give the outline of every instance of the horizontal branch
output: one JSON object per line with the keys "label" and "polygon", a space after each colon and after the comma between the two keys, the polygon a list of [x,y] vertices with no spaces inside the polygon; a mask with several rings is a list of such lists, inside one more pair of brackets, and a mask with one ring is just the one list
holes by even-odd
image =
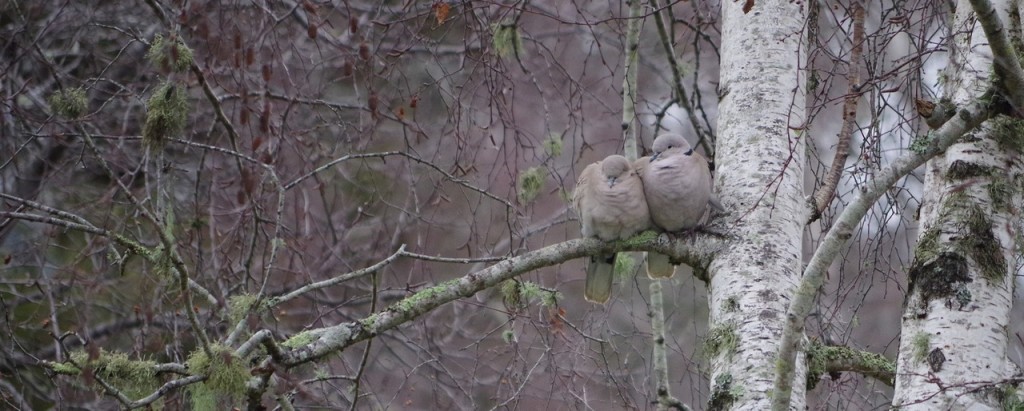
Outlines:
{"label": "horizontal branch", "polygon": [[668,255],[675,260],[697,267],[705,267],[724,242],[711,235],[690,235],[673,239],[650,231],[626,240],[608,243],[595,239],[577,239],[555,244],[508,259],[462,277],[421,291],[400,301],[383,311],[359,321],[350,322],[306,332],[311,341],[284,354],[283,365],[294,366],[312,361],[373,337],[414,319],[442,305],[460,298],[469,297],[480,291],[497,285],[504,281],[543,267],[552,266],[572,259],[603,253],[634,251],[654,251]]}
{"label": "horizontal branch", "polygon": [[855,372],[874,379],[890,387],[894,387],[896,368],[895,362],[889,360],[880,354],[839,346],[826,345],[819,342],[812,342],[807,350],[807,361],[809,365],[807,377],[808,389],[813,389],[820,376],[826,374],[833,374],[843,372]]}

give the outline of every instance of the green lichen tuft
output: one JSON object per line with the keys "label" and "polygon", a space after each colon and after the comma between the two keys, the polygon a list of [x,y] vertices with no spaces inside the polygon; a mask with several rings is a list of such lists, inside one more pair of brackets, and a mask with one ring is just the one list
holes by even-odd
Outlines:
{"label": "green lichen tuft", "polygon": [[1015,193],[1015,189],[1005,176],[1001,176],[993,175],[991,180],[986,187],[989,197],[992,203],[993,208],[1000,211],[1014,211],[1012,205],[1012,200]]}
{"label": "green lichen tuft", "polygon": [[501,57],[507,57],[513,54],[517,56],[521,54],[522,50],[522,40],[517,27],[511,22],[496,23],[491,26],[493,34],[492,40],[494,49],[497,55]]}
{"label": "green lichen tuft", "polygon": [[559,189],[558,192],[559,198],[567,204],[568,204],[572,207],[573,201],[573,192],[569,191],[565,189]]}
{"label": "green lichen tuft", "polygon": [[500,289],[506,307],[517,309],[524,307],[525,303],[521,287],[518,280],[512,279],[502,281]]}
{"label": "green lichen tuft", "polygon": [[716,326],[710,329],[704,339],[702,346],[702,351],[704,358],[710,360],[722,355],[730,356],[734,353],[737,346],[739,337],[736,332],[735,324],[731,323],[724,323]]}
{"label": "green lichen tuft", "polygon": [[541,167],[532,167],[520,173],[517,184],[518,190],[518,198],[521,204],[527,204],[533,201],[540,193],[546,181],[547,173],[545,169]]}
{"label": "green lichen tuft", "polygon": [[638,263],[631,253],[617,253],[613,270],[614,277],[619,278],[629,278],[637,271]]}
{"label": "green lichen tuft", "polygon": [[927,306],[928,301],[953,297],[957,288],[961,284],[971,282],[966,259],[957,253],[947,252],[939,252],[937,256],[926,262],[921,263],[917,256],[909,271],[908,275],[910,282],[908,295],[913,294],[917,290],[921,297],[921,306]]}
{"label": "green lichen tuft", "polygon": [[562,153],[563,149],[563,139],[561,134],[552,133],[549,138],[543,141],[542,145],[546,153],[553,157],[557,157]]}
{"label": "green lichen tuft", "polygon": [[1002,150],[1014,151],[1020,153],[1024,153],[1024,120],[1004,115],[998,115],[990,120],[991,130],[990,134]]}
{"label": "green lichen tuft", "polygon": [[80,374],[81,370],[70,363],[52,362],[45,362],[54,372],[58,374],[75,376]]}
{"label": "green lichen tuft", "polygon": [[185,90],[168,81],[156,90],[147,103],[147,115],[142,134],[143,142],[146,146],[157,150],[162,149],[167,139],[175,136],[181,133],[187,121],[189,107]]}
{"label": "green lichen tuft", "polygon": [[229,347],[214,344],[210,348],[213,353],[212,359],[201,348],[191,353],[186,363],[190,372],[199,375],[206,375],[207,379],[200,383],[188,386],[193,409],[201,410],[224,409],[231,409],[227,404],[235,405],[240,403],[244,398],[249,374],[245,359],[236,357]]}
{"label": "green lichen tuft", "polygon": [[258,297],[253,294],[239,294],[231,297],[228,302],[229,316],[232,322],[235,323],[240,322],[257,301]]}
{"label": "green lichen tuft", "polygon": [[708,411],[719,411],[732,409],[732,404],[742,396],[743,392],[742,388],[733,385],[733,378],[731,374],[725,373],[717,376],[711,389],[711,395],[708,401]]}
{"label": "green lichen tuft", "polygon": [[959,160],[955,160],[949,167],[946,174],[949,179],[956,180],[963,180],[976,177],[989,176],[993,175],[994,169],[991,167],[985,166],[975,163]]}
{"label": "green lichen tuft", "polygon": [[548,307],[554,306],[562,296],[556,291],[546,289],[533,282],[511,279],[504,281],[501,285],[501,290],[506,307],[517,309],[525,308],[530,302],[537,303],[543,306]]}
{"label": "green lichen tuft", "polygon": [[[136,400],[149,395],[159,387],[159,382],[155,370],[156,362],[146,360],[130,360],[127,353],[109,352],[100,348],[100,355],[94,359],[90,359],[88,354],[83,351],[76,351],[71,354],[71,360],[83,368],[92,369],[95,375],[131,399]],[[76,368],[68,364],[66,368],[71,369]]]}
{"label": "green lichen tuft", "polygon": [[543,306],[548,307],[554,306],[561,297],[561,294],[556,291],[543,288],[539,285],[533,282],[528,281],[524,281],[522,288],[524,297],[531,302],[537,302]]}
{"label": "green lichen tuft", "polygon": [[911,151],[917,154],[924,154],[928,150],[932,143],[933,139],[932,132],[930,131],[926,134],[917,136],[913,139],[909,148]]}
{"label": "green lichen tuft", "polygon": [[422,301],[432,299],[458,284],[461,280],[456,278],[420,291],[395,303],[392,309],[396,310],[402,313],[413,314],[420,314],[413,311]]}
{"label": "green lichen tuft", "polygon": [[960,228],[961,235],[956,242],[960,251],[971,257],[978,266],[983,277],[991,283],[997,284],[1001,282],[1007,274],[1008,269],[1006,261],[1003,257],[1001,244],[992,231],[992,224],[984,211],[980,206],[974,205],[967,209]]}
{"label": "green lichen tuft", "polygon": [[188,70],[193,62],[193,51],[188,47],[176,36],[172,36],[171,40],[166,39],[161,35],[156,35],[146,55],[146,59],[152,64],[166,70],[172,70],[180,73]]}
{"label": "green lichen tuft", "polygon": [[922,332],[914,335],[911,344],[913,348],[913,360],[919,363],[924,361],[928,357],[930,342],[930,335]]}
{"label": "green lichen tuft", "polygon": [[658,232],[651,230],[647,230],[624,240],[622,240],[627,246],[631,247],[635,247],[655,241],[658,238],[659,234]]}
{"label": "green lichen tuft", "polygon": [[1003,411],[1024,411],[1024,400],[1021,396],[1016,387],[1010,384],[1004,384],[995,389],[995,396],[998,401]]}
{"label": "green lichen tuft", "polygon": [[731,296],[722,302],[722,310],[727,313],[734,312],[738,311],[740,307],[738,301],[738,297],[734,296]]}
{"label": "green lichen tuft", "polygon": [[360,319],[360,323],[364,328],[373,330],[375,328],[379,317],[379,313],[375,313],[371,315],[361,320]]}
{"label": "green lichen tuft", "polygon": [[85,90],[79,87],[55,91],[50,97],[49,102],[52,110],[58,115],[66,119],[72,120],[80,118],[88,110],[88,104]]}
{"label": "green lichen tuft", "polygon": [[502,338],[505,343],[507,344],[511,344],[517,342],[514,331],[511,329],[505,329],[502,334]]}
{"label": "green lichen tuft", "polygon": [[294,335],[286,340],[279,344],[284,347],[293,349],[307,345],[315,340],[314,334],[307,330]]}

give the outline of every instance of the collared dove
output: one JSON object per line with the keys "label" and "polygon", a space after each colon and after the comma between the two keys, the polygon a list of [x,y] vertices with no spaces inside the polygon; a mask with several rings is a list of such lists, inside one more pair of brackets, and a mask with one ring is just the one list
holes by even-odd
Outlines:
{"label": "collared dove", "polygon": [[[601,161],[588,165],[580,175],[573,197],[573,204],[580,217],[582,236],[587,237],[595,237],[604,241],[611,241],[628,238],[650,227],[650,217],[640,177],[628,160],[620,155],[611,155]],[[584,295],[589,302],[604,303],[609,299],[611,293],[615,255],[603,254],[591,257],[586,269],[587,274]]]}
{"label": "collared dove", "polygon": [[[652,148],[655,155],[637,160],[636,167],[642,179],[646,198],[653,225],[657,228],[669,232],[693,229],[703,223],[708,213],[709,205],[717,209],[722,209],[720,204],[711,191],[712,178],[707,160],[694,151],[684,137],[676,134],[665,134],[656,138]],[[667,255],[649,252],[647,258],[647,273],[652,278],[667,278],[674,275],[674,268]]]}

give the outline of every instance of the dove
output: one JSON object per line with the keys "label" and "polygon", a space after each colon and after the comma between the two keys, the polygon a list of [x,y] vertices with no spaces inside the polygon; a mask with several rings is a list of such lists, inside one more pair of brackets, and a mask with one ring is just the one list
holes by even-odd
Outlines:
{"label": "dove", "polygon": [[[642,179],[645,195],[653,225],[658,229],[669,232],[693,229],[702,223],[708,214],[709,206],[721,210],[721,205],[711,191],[712,185],[712,178],[707,160],[694,151],[684,137],[676,134],[665,134],[656,138],[653,144],[653,156],[638,159],[635,166]],[[652,278],[668,278],[674,274],[674,267],[667,255],[649,252],[647,258],[647,273]]]}
{"label": "dove", "polygon": [[[580,217],[582,236],[593,237],[605,241],[611,241],[628,238],[650,227],[650,217],[641,180],[633,165],[622,155],[611,155],[600,161],[589,165],[582,171],[573,195],[573,204]],[[587,300],[596,303],[604,303],[610,298],[616,254],[603,254],[591,257],[586,269],[587,274],[584,295]]]}

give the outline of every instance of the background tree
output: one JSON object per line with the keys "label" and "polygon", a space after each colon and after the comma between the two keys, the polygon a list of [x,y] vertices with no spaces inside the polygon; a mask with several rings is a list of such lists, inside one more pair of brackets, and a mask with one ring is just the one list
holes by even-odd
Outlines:
{"label": "background tree", "polygon": [[[1021,70],[1015,48],[1020,42],[1020,3],[959,2],[954,9],[934,2],[610,2],[606,3],[468,2],[77,2],[13,0],[0,5],[0,130],[0,301],[2,305],[0,401],[10,408],[264,407],[401,408],[682,408],[713,409],[922,407],[1019,407],[1020,312],[1011,310],[1019,256]],[[687,135],[716,165],[716,188],[728,211],[699,232],[659,236],[649,233],[613,245],[581,239],[566,197],[583,166],[612,153],[644,155],[654,136],[667,130]],[[668,281],[652,282],[641,274],[640,253],[623,259],[612,301],[600,307],[582,302],[582,257],[604,251],[659,251],[694,268]]]}

